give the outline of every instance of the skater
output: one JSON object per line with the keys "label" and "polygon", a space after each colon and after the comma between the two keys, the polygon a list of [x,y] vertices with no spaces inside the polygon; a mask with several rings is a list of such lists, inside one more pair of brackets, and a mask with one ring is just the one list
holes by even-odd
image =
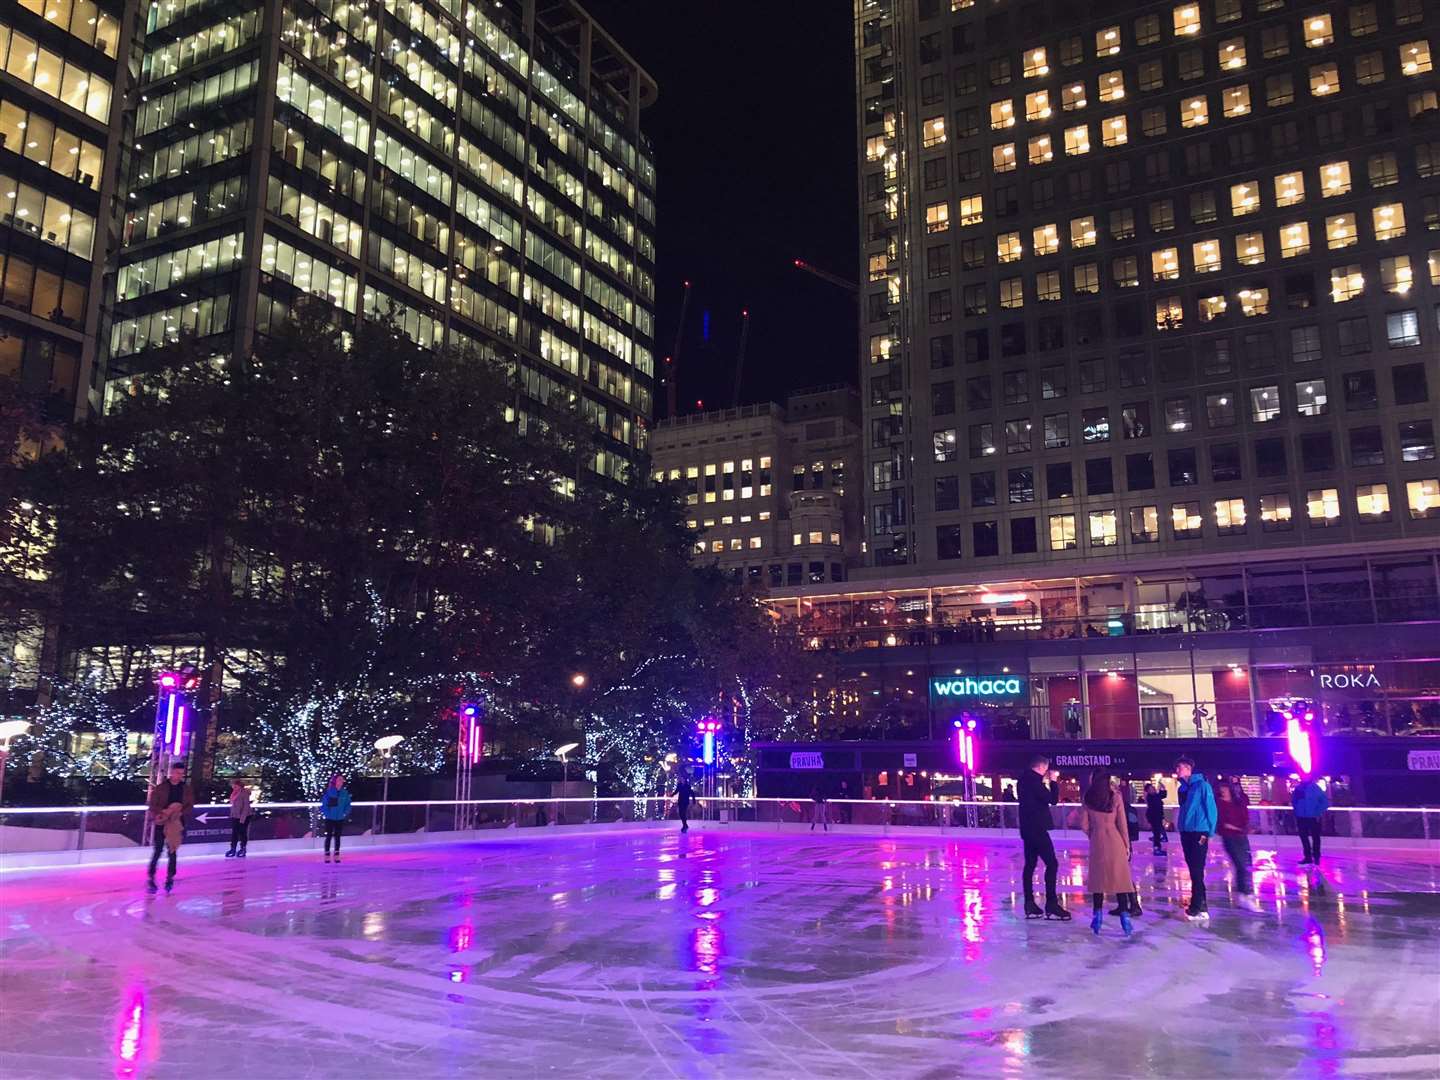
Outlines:
{"label": "skater", "polygon": [[[1017,779],[1017,793],[1019,818],[1024,854],[1025,913],[1027,919],[1038,918],[1068,920],[1072,917],[1061,904],[1057,892],[1058,861],[1049,832],[1052,824],[1050,807],[1059,803],[1058,774],[1049,770],[1049,759],[1041,754],[1031,760],[1029,768]],[[1033,878],[1037,861],[1044,861],[1046,900],[1043,910],[1033,899]]]}
{"label": "skater", "polygon": [[689,832],[688,816],[690,804],[693,798],[693,790],[686,774],[682,773],[677,779],[676,794],[677,811],[682,824],[681,832]]}
{"label": "skater", "polygon": [[1122,798],[1109,773],[1102,770],[1095,773],[1084,796],[1081,823],[1089,838],[1089,847],[1086,886],[1092,897],[1091,931],[1098,936],[1103,924],[1103,903],[1106,892],[1115,894],[1118,902],[1116,910],[1125,936],[1132,934],[1131,916],[1135,909],[1136,890],[1130,868],[1131,841]]}
{"label": "skater", "polygon": [[1294,811],[1296,830],[1301,839],[1303,855],[1300,865],[1318,865],[1321,857],[1321,829],[1322,817],[1330,805],[1325,791],[1315,780],[1306,778],[1299,783],[1292,794],[1292,807]]}
{"label": "skater", "polygon": [[154,842],[152,857],[149,863],[147,889],[150,894],[157,892],[155,873],[163,849],[168,853],[167,874],[164,887],[167,893],[171,892],[176,874],[178,848],[183,841],[186,815],[193,809],[195,801],[192,786],[185,781],[185,766],[179,762],[171,764],[166,779],[160,781],[150,791],[147,804],[153,820]]}
{"label": "skater", "polygon": [[343,826],[349,815],[351,804],[351,793],[345,786],[345,777],[337,772],[332,778],[321,798],[321,806],[324,823],[324,856],[327,863],[331,861],[331,847],[333,838],[334,850],[334,861],[338,864],[341,860],[340,850]]}
{"label": "skater", "polygon": [[227,858],[236,857],[245,858],[248,841],[248,825],[252,815],[250,789],[238,778],[233,778],[229,802],[230,808],[231,830],[230,847],[226,854]]}
{"label": "skater", "polygon": [[1164,845],[1169,841],[1166,833],[1164,799],[1164,793],[1158,789],[1154,783],[1150,782],[1144,787],[1147,819],[1151,828],[1153,852],[1157,857],[1165,854]]}
{"label": "skater", "polygon": [[812,789],[811,797],[812,801],[812,819],[810,831],[814,831],[816,824],[822,825],[823,831],[828,831],[828,805],[826,795],[818,782]]}
{"label": "skater", "polygon": [[1241,906],[1257,913],[1262,909],[1253,891],[1253,877],[1251,867],[1251,851],[1248,836],[1249,828],[1248,799],[1236,783],[1227,783],[1219,785],[1217,811],[1219,835],[1235,870],[1235,888]]}
{"label": "skater", "polygon": [[1177,815],[1177,829],[1181,835],[1182,846],[1191,880],[1191,898],[1186,910],[1187,919],[1194,921],[1208,921],[1209,917],[1204,875],[1209,851],[1208,842],[1216,827],[1217,817],[1214,794],[1207,779],[1196,770],[1192,758],[1182,757],[1176,761],[1175,775],[1179,783],[1179,811]]}

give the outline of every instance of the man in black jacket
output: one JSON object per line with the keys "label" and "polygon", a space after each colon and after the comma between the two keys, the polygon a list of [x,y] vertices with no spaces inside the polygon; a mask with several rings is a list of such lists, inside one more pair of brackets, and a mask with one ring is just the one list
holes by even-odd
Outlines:
{"label": "man in black jacket", "polygon": [[[1049,833],[1051,826],[1051,807],[1059,802],[1058,775],[1049,772],[1049,758],[1037,755],[1017,781],[1017,790],[1020,830],[1024,848],[1025,918],[1054,918],[1064,921],[1072,918],[1060,902],[1057,891],[1058,862]],[[1046,903],[1042,910],[1033,900],[1033,877],[1036,865],[1041,859],[1045,864]]]}

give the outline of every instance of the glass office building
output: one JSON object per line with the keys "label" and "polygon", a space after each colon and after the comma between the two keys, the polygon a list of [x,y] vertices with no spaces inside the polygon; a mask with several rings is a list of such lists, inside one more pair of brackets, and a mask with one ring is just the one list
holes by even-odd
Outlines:
{"label": "glass office building", "polygon": [[212,0],[161,0],[146,8],[113,315],[105,334],[111,393],[144,368],[154,350],[190,334],[219,355],[243,355],[307,295],[333,305],[338,321],[390,314],[409,337],[425,345],[469,347],[512,365],[521,393],[519,413],[572,401],[604,437],[592,467],[618,479],[645,444],[654,382],[654,160],[638,121],[657,90],[648,75],[580,7],[554,0],[217,3]]}
{"label": "glass office building", "polygon": [[115,203],[127,70],[133,43],[123,4],[104,0],[17,0],[0,11],[0,376],[15,380],[25,392],[44,397],[51,420],[81,418],[100,407],[101,374],[96,347],[106,262],[117,246]]}

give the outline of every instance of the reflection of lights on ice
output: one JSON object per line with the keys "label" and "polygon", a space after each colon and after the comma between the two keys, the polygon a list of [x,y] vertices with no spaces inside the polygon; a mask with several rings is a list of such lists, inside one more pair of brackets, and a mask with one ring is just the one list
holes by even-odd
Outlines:
{"label": "reflection of lights on ice", "polygon": [[1015,1056],[1024,1057],[1030,1054],[1030,1033],[1023,1029],[1010,1029],[1002,1032],[1002,1044],[1007,1052]]}
{"label": "reflection of lights on ice", "polygon": [[693,953],[696,970],[706,975],[716,975],[723,946],[722,932],[716,926],[705,926],[696,930],[692,936]]}
{"label": "reflection of lights on ice", "polygon": [[449,943],[452,952],[463,952],[471,948],[473,941],[473,927],[469,922],[451,927],[449,934]]}
{"label": "reflection of lights on ice", "polygon": [[1326,959],[1326,950],[1324,934],[1322,929],[1318,923],[1312,919],[1307,924],[1306,931],[1304,936],[1313,971],[1316,976],[1321,975]]}
{"label": "reflection of lights on ice", "polygon": [[143,992],[137,989],[129,994],[120,1015],[120,1024],[116,1048],[117,1059],[116,1070],[118,1076],[130,1076],[134,1074],[139,1063],[144,1032],[145,1004]]}

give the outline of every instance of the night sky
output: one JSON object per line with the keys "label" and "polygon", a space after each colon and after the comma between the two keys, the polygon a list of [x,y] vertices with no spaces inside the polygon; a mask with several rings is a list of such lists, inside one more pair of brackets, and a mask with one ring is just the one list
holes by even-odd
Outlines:
{"label": "night sky", "polygon": [[[780,399],[789,391],[813,385],[857,380],[856,302],[846,291],[792,268],[798,257],[852,282],[856,276],[858,245],[852,9],[845,0],[768,0],[734,4],[716,0],[582,0],[582,5],[620,42],[659,83],[659,100],[642,114],[642,126],[655,144],[658,181],[657,362],[672,351],[685,279],[694,286],[681,353],[680,411],[695,411],[698,398],[709,408],[730,406],[742,307],[750,310],[751,321],[741,403]],[[702,319],[710,313],[710,343],[702,339]],[[664,414],[664,394],[657,391],[657,414]]]}

